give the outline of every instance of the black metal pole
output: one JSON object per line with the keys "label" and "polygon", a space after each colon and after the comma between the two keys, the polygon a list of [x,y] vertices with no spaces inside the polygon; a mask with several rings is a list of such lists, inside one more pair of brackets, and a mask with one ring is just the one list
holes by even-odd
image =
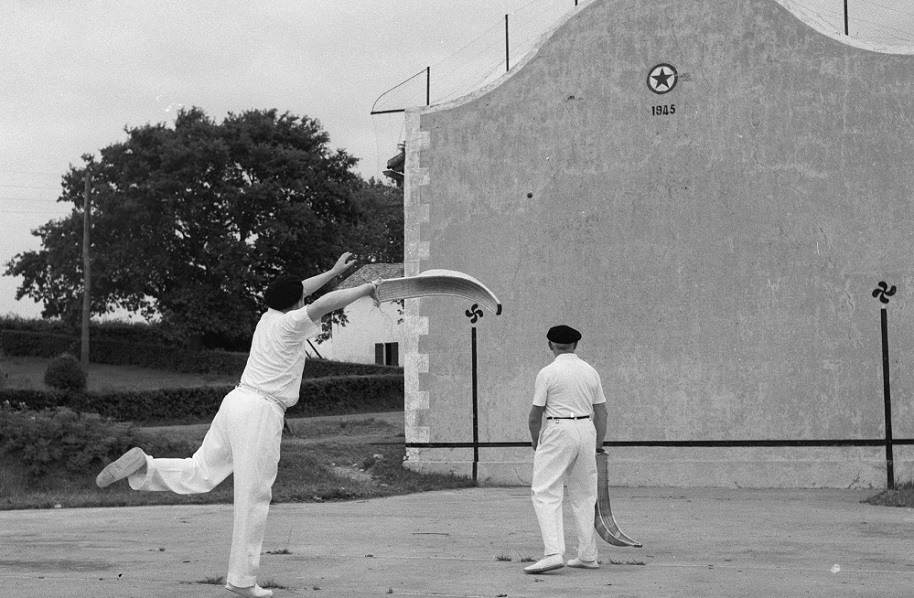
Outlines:
{"label": "black metal pole", "polygon": [[883,360],[884,395],[885,417],[885,444],[887,471],[887,487],[891,490],[895,489],[894,469],[893,460],[893,446],[892,423],[889,366],[888,328],[887,321],[887,310],[882,307],[881,313],[882,348]]}
{"label": "black metal pole", "polygon": [[426,70],[426,105],[430,105],[430,65]]}
{"label": "black metal pole", "polygon": [[509,16],[507,13],[505,16],[505,42],[506,64],[506,72],[510,70],[509,53]]}
{"label": "black metal pole", "polygon": [[476,482],[478,473],[479,451],[478,416],[477,368],[477,340],[476,327],[472,327],[471,331],[472,381],[472,401],[473,423],[473,453],[472,480]]}
{"label": "black metal pole", "polygon": [[845,35],[849,35],[848,14],[848,0],[844,0],[844,19],[845,31]]}

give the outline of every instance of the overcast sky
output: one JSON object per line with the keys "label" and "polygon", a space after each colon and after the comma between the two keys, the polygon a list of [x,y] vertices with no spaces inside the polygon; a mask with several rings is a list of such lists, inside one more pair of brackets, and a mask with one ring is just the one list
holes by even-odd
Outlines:
{"label": "overcast sky", "polygon": [[[164,122],[170,124],[179,108],[197,106],[219,122],[230,112],[273,108],[318,119],[329,136],[331,148],[341,148],[360,159],[359,174],[380,177],[402,134],[402,115],[370,116],[372,106],[381,94],[427,66],[459,64],[448,57],[473,55],[472,48],[489,46],[498,55],[506,13],[520,32],[536,36],[574,5],[574,0],[97,0],[5,0],[0,11],[4,31],[0,39],[0,223],[0,270],[17,253],[41,247],[29,231],[69,212],[70,204],[56,204],[62,174],[85,153],[99,155],[97,150],[125,139],[124,128]],[[911,0],[849,0],[852,37],[892,45],[914,45],[914,7]],[[843,0],[780,0],[828,27],[843,28]],[[4,276],[0,278],[0,313],[37,317],[41,307],[28,300],[14,300],[18,279]]]}

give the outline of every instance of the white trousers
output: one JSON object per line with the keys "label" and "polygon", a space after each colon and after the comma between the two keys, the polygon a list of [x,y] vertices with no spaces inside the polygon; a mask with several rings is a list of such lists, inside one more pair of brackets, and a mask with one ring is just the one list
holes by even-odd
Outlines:
{"label": "white trousers", "polygon": [[128,477],[128,482],[134,490],[169,491],[181,494],[205,493],[213,489],[230,474],[234,473],[234,525],[227,581],[238,587],[253,586],[256,581],[267,517],[272,494],[271,488],[277,475],[284,415],[279,407],[250,390],[236,388],[225,397],[201,445],[192,457],[183,459],[157,459],[147,456],[147,473]]}
{"label": "white trousers", "polygon": [[594,525],[595,507],[597,498],[596,431],[591,419],[578,420],[548,420],[541,431],[534,457],[532,481],[532,500],[543,538],[545,555],[565,553],[563,518],[564,487],[567,486],[569,500],[578,540],[578,558],[588,561],[597,560],[596,532]]}

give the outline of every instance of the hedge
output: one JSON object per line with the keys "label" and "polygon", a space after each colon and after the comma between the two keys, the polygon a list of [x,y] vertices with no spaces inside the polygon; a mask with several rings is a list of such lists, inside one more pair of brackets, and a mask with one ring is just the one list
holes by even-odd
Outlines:
{"label": "hedge", "polygon": [[343,376],[308,379],[303,381],[299,402],[287,411],[287,417],[304,417],[404,410],[404,377],[400,375],[366,375],[364,376]]}
{"label": "hedge", "polygon": [[307,379],[315,378],[349,376],[379,376],[402,375],[404,370],[400,367],[336,361],[323,359],[313,359],[309,358],[306,363],[303,376]]}
{"label": "hedge", "polygon": [[[92,321],[90,325],[90,334],[93,340],[118,340],[146,344],[172,344],[170,340],[158,325],[139,322],[107,321]],[[72,325],[56,319],[27,319],[16,316],[1,316],[0,321],[0,329],[23,331],[38,333],[62,335],[72,338],[79,337],[81,330],[79,325]]]}
{"label": "hedge", "polygon": [[[221,351],[191,351],[158,344],[141,344],[115,340],[90,340],[90,362],[111,365],[129,365],[187,373],[202,373],[240,376],[247,361],[247,354]],[[80,340],[70,336],[3,329],[0,333],[0,346],[6,355],[52,358],[64,353],[81,354]]]}
{"label": "hedge", "polygon": [[[13,405],[23,404],[31,409],[66,407],[82,413],[93,413],[123,421],[132,421],[140,423],[161,422],[179,422],[209,420],[215,415],[223,398],[234,387],[228,386],[213,386],[143,391],[114,391],[79,393],[10,389],[0,390],[0,402],[6,401]],[[404,384],[402,375],[384,376],[343,376],[303,380],[298,403],[287,411],[287,417],[304,417],[399,410],[403,409]]]}
{"label": "hedge", "polygon": [[52,391],[25,389],[0,389],[0,403],[8,403],[15,406],[21,405],[31,409],[37,410],[57,407],[66,405],[70,402],[69,393],[61,391]]}
{"label": "hedge", "polygon": [[64,353],[80,354],[80,345],[79,341],[70,336],[55,334],[3,329],[0,333],[0,346],[5,354],[13,356],[28,356],[48,358],[52,358]]}
{"label": "hedge", "polygon": [[[80,415],[64,407],[28,410],[14,409],[0,402],[0,457],[13,459],[10,468],[14,473],[19,468],[26,474],[30,486],[50,473],[55,482],[68,481],[60,475],[59,467],[61,463],[65,472],[84,479],[86,472],[100,466],[110,454],[118,455],[137,444],[136,428],[130,423],[113,421],[94,414]],[[0,481],[0,495],[5,494],[3,485]]]}
{"label": "hedge", "polygon": [[[240,377],[246,364],[248,354],[223,351],[190,351],[159,344],[144,344],[113,340],[90,340],[90,362],[111,365],[128,365],[186,373],[216,374]],[[52,358],[65,353],[80,354],[80,340],[71,336],[5,329],[0,332],[0,347],[7,355]],[[343,362],[320,359],[309,359],[304,370],[304,378],[316,378],[332,376],[398,375],[403,373],[399,367]]]}

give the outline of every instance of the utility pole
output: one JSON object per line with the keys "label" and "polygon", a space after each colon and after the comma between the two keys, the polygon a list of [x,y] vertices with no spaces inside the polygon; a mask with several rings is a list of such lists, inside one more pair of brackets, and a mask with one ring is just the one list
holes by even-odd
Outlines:
{"label": "utility pole", "polygon": [[89,248],[91,196],[92,174],[88,163],[85,172],[83,235],[84,290],[83,296],[81,350],[81,364],[88,378],[89,350],[90,297],[90,259]]}

